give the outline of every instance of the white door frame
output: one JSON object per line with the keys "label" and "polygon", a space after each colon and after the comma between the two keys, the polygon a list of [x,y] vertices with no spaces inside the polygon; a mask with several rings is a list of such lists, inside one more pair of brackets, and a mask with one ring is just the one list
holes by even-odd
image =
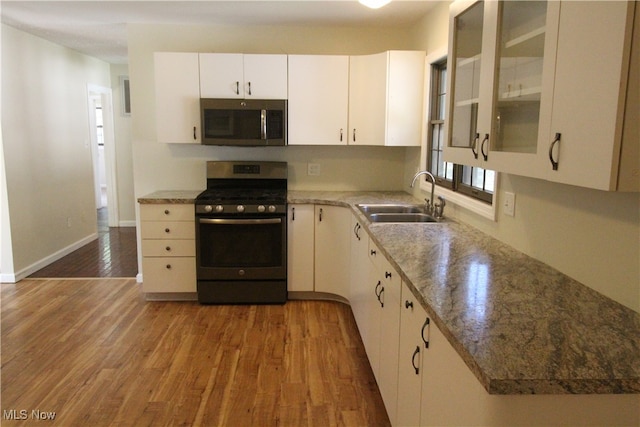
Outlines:
{"label": "white door frame", "polygon": [[92,157],[93,159],[94,175],[96,178],[96,197],[100,197],[100,190],[97,178],[98,170],[98,161],[97,138],[95,131],[96,125],[94,97],[100,96],[103,116],[104,151],[105,157],[105,170],[107,186],[108,222],[109,227],[117,227],[119,224],[116,161],[115,142],[113,105],[111,88],[88,84],[88,102]]}

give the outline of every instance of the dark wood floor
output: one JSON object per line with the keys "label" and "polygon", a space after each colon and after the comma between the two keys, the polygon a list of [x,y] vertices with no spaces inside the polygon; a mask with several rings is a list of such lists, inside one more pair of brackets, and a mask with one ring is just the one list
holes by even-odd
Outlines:
{"label": "dark wood floor", "polygon": [[118,227],[110,228],[107,224],[107,208],[98,209],[97,217],[98,223],[98,238],[57,261],[32,274],[29,278],[72,278],[85,277],[89,278],[102,277],[135,277],[138,271],[137,260],[136,233],[135,227]]}
{"label": "dark wood floor", "polygon": [[[205,306],[192,302],[145,302],[134,279],[25,279],[15,284],[3,284],[1,295],[1,402],[2,426],[229,426],[388,426],[389,422],[349,306],[336,302],[310,301],[290,301],[283,305],[262,306],[250,305]],[[34,418],[34,412],[53,416],[53,420],[42,421]]]}

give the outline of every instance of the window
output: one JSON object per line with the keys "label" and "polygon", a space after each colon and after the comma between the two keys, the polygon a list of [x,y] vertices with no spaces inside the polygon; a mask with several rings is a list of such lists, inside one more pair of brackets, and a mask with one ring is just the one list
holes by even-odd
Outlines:
{"label": "window", "polygon": [[491,204],[495,187],[495,172],[477,167],[453,164],[443,160],[443,149],[446,142],[444,142],[446,93],[447,83],[447,66],[446,59],[431,64],[430,116],[428,122],[429,130],[428,135],[427,168],[436,178],[437,185],[482,201]]}

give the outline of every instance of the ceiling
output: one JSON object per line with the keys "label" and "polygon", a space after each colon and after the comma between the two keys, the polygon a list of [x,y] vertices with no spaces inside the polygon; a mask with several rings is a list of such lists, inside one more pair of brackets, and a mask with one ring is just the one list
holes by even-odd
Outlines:
{"label": "ceiling", "polygon": [[369,9],[354,0],[252,1],[248,0],[170,1],[106,1],[96,0],[74,1],[34,1],[2,0],[0,4],[2,23],[105,61],[116,64],[128,63],[127,52],[126,23],[210,25],[215,24],[238,25],[307,25],[330,26],[399,26],[412,24],[421,18],[437,4],[437,0],[394,0],[388,5],[376,10]]}

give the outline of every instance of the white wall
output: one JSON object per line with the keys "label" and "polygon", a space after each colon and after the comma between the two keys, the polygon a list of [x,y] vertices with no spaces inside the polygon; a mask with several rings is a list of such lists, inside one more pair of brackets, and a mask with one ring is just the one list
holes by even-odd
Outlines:
{"label": "white wall", "polygon": [[[2,273],[19,276],[27,273],[44,259],[68,247],[96,236],[96,212],[94,202],[93,177],[88,120],[87,83],[110,87],[109,64],[84,55],[2,24],[2,131],[13,260],[12,266],[4,263],[8,256],[3,249]],[[4,224],[8,219],[2,216],[3,242],[6,236]]]}
{"label": "white wall", "polygon": [[[546,263],[571,277],[630,308],[640,312],[640,194],[608,192],[587,189],[505,174],[501,174],[497,196],[498,212],[496,222],[487,220],[449,203],[446,208],[446,214],[461,220],[529,255]],[[416,31],[423,48],[432,52],[447,45],[448,17],[448,5],[441,5],[422,21],[422,31]],[[419,165],[422,154],[418,149],[407,149],[404,180],[407,184]],[[507,190],[516,194],[515,217],[505,216],[499,204],[501,198]],[[422,199],[426,195],[417,188],[413,194]]]}
{"label": "white wall", "polygon": [[121,76],[129,76],[128,65],[120,65],[112,64],[110,68],[112,95],[114,111],[114,131],[116,158],[116,175],[118,199],[118,214],[120,226],[135,226],[135,202],[133,176],[132,145],[132,122],[131,115],[125,115],[123,111],[122,97]]}

